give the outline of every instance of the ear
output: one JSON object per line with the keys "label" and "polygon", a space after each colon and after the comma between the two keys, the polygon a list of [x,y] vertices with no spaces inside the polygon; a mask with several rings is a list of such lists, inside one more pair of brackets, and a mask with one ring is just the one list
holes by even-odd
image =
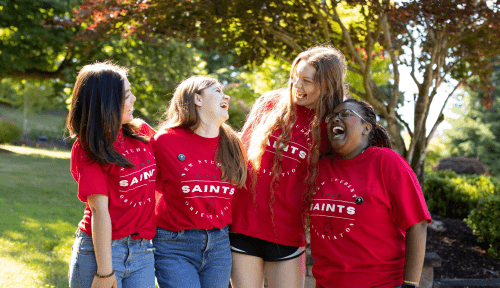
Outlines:
{"label": "ear", "polygon": [[195,93],[194,96],[194,102],[196,106],[201,107],[202,105],[201,95],[197,93]]}
{"label": "ear", "polygon": [[373,128],[371,124],[367,123],[365,123],[364,128],[362,134],[365,135],[369,135],[369,134],[372,130]]}

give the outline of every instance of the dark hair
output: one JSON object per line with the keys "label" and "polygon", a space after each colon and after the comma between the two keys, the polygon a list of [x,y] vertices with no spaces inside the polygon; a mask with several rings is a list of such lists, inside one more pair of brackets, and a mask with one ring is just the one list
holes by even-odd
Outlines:
{"label": "dark hair", "polygon": [[372,125],[372,129],[368,136],[368,142],[370,146],[382,147],[392,149],[391,139],[387,132],[385,128],[377,122],[376,117],[376,113],[374,109],[368,102],[359,100],[352,98],[353,99],[348,99],[343,103],[348,103],[348,102],[356,104],[362,110],[361,113],[363,117],[368,123]]}
{"label": "dark hair", "polygon": [[[221,86],[218,80],[214,78],[205,76],[192,76],[179,84],[176,88],[168,110],[165,113],[165,119],[160,125],[160,129],[176,128],[180,127],[193,132],[200,124],[200,118],[194,100],[195,94],[199,94],[205,89],[215,85]],[[244,187],[247,175],[246,155],[245,151],[239,138],[230,126],[223,123],[219,129],[219,143],[216,155],[215,160],[221,164],[222,180],[234,183],[239,187]]]}
{"label": "dark hair", "polygon": [[[251,134],[248,149],[248,155],[252,168],[251,172],[252,182],[251,189],[255,205],[256,197],[256,180],[262,156],[266,148],[267,140],[275,131],[278,126],[282,129],[276,140],[276,150],[272,162],[273,177],[271,181],[271,192],[269,204],[271,211],[271,219],[274,227],[274,215],[273,204],[275,200],[274,192],[279,184],[279,176],[281,172],[281,163],[283,151],[291,139],[291,131],[297,118],[292,97],[293,83],[289,81],[288,88],[264,94],[254,105],[243,128],[243,134]],[[291,66],[290,79],[292,78],[300,61],[304,61],[317,69],[313,80],[320,85],[321,92],[315,108],[315,116],[310,125],[313,144],[309,147],[307,160],[309,165],[306,179],[308,179],[308,191],[305,195],[302,217],[304,220],[314,188],[314,184],[316,177],[316,167],[320,154],[319,149],[321,141],[321,127],[322,119],[344,100],[346,88],[344,81],[344,75],[346,70],[345,57],[341,51],[332,46],[321,45],[312,47],[298,54]],[[277,103],[271,109],[267,107],[270,101]]]}
{"label": "dark hair", "polygon": [[149,138],[136,133],[139,128],[136,121],[122,125],[122,117],[124,104],[125,100],[124,81],[127,75],[127,69],[116,65],[109,61],[101,63],[99,62],[85,66],[80,70],[73,90],[71,107],[66,122],[71,137],[79,137],[82,146],[93,160],[103,165],[110,164],[116,164],[123,167],[134,167],[131,163],[114,149],[113,143],[117,138],[120,128],[123,128],[123,135],[138,139],[145,143],[149,142]]}

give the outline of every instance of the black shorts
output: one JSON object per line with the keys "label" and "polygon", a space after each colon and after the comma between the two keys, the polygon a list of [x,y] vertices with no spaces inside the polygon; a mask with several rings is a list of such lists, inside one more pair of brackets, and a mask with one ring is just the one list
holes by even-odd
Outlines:
{"label": "black shorts", "polygon": [[259,257],[268,262],[286,261],[301,256],[305,251],[305,247],[295,247],[278,244],[257,238],[238,233],[229,233],[230,244],[232,252],[244,254]]}

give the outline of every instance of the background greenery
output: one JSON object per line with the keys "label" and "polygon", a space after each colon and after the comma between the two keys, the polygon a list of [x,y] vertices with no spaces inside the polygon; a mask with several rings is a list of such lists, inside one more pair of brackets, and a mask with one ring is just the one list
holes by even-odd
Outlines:
{"label": "background greenery", "polygon": [[85,205],[76,198],[77,185],[69,172],[69,152],[51,151],[31,148],[0,145],[1,149],[17,151],[13,153],[0,152],[0,203],[0,262],[3,266],[0,270],[0,287],[67,287],[67,274],[74,233],[78,223],[81,219]]}

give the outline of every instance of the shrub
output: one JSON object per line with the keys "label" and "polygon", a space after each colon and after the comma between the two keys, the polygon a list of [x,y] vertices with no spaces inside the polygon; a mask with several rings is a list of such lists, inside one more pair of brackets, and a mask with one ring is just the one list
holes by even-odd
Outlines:
{"label": "shrub", "polygon": [[500,195],[500,182],[493,177],[482,175],[459,175],[452,171],[447,170],[427,174],[425,179],[424,194],[430,212],[445,217],[460,219],[466,218],[470,211],[478,205],[479,199],[493,195]]}
{"label": "shrub", "polygon": [[459,174],[475,174],[480,175],[485,174],[489,174],[487,167],[483,162],[476,158],[455,156],[456,157],[451,157],[443,159],[440,161],[435,170],[451,170]]}
{"label": "shrub", "polygon": [[0,120],[0,143],[5,143],[10,142],[10,141],[19,139],[21,137],[22,133],[21,129],[15,124],[11,122],[4,120]]}
{"label": "shrub", "polygon": [[488,254],[495,258],[500,259],[500,196],[496,195],[481,199],[476,207],[471,211],[466,220],[466,222],[471,229],[473,229],[473,233],[478,236],[477,242],[481,243],[483,242],[489,244]]}
{"label": "shrub", "polygon": [[34,128],[31,128],[28,132],[28,139],[35,141],[37,141],[39,136],[45,136],[47,137],[47,141],[50,141],[55,138],[62,138],[63,134],[59,131],[55,129]]}

